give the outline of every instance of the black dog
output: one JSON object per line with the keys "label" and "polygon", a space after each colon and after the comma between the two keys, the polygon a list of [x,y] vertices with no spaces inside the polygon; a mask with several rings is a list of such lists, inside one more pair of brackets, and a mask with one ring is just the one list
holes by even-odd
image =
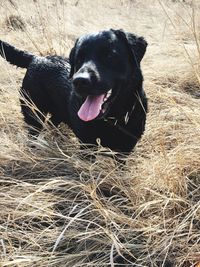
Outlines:
{"label": "black dog", "polygon": [[[143,79],[140,64],[146,50],[147,43],[143,38],[120,30],[114,30],[110,30],[86,35],[78,39],[71,51],[69,59],[57,56],[40,57],[24,51],[20,51],[7,43],[0,41],[0,53],[10,63],[23,68],[28,68],[23,81],[21,92],[23,99],[21,102],[22,113],[27,124],[31,126],[30,133],[37,134],[42,128],[42,123],[48,113],[50,113],[52,122],[56,127],[62,122],[66,123],[71,127],[75,134],[83,143],[92,144],[96,144],[98,138],[102,145],[121,152],[130,152],[144,132],[147,108],[147,100],[142,87]],[[26,101],[34,103],[38,110],[33,111]]]}

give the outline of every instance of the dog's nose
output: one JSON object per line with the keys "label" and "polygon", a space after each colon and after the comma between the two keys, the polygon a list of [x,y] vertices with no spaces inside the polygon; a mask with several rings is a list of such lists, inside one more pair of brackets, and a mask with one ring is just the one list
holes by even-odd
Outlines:
{"label": "dog's nose", "polygon": [[87,87],[89,87],[91,85],[91,81],[89,73],[77,73],[79,74],[75,74],[73,78],[73,83],[76,88]]}

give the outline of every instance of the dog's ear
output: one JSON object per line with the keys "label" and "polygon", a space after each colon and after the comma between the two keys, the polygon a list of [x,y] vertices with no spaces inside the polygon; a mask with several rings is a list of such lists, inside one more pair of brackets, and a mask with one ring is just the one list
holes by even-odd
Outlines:
{"label": "dog's ear", "polygon": [[77,46],[78,39],[77,39],[73,48],[71,49],[69,57],[69,62],[71,66],[69,77],[69,78],[73,78],[72,77],[75,71],[75,58]]}
{"label": "dog's ear", "polygon": [[132,55],[135,60],[138,67],[146,51],[147,43],[143,37],[138,37],[138,36],[128,32],[124,32],[123,30],[113,30],[111,29],[118,37],[119,38],[123,40],[127,43],[127,46]]}

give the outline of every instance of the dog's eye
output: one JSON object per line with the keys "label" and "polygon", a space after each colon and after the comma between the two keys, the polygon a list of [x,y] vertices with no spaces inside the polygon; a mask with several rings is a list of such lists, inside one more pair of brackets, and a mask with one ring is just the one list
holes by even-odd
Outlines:
{"label": "dog's eye", "polygon": [[101,56],[105,57],[106,58],[111,58],[115,56],[116,55],[116,51],[110,48],[106,48],[108,47],[104,48],[101,50]]}
{"label": "dog's eye", "polygon": [[113,50],[109,52],[107,56],[108,56],[109,59],[112,59],[118,57],[118,54],[116,50]]}
{"label": "dog's eye", "polygon": [[111,48],[112,47],[105,47],[101,49],[101,54],[100,52],[101,57],[105,59],[109,59],[109,60],[114,58],[119,56],[118,55],[118,54],[116,50]]}
{"label": "dog's eye", "polygon": [[76,59],[76,63],[77,65],[81,65],[82,61],[83,62],[85,55],[85,54],[83,50],[80,50],[77,55]]}
{"label": "dog's eye", "polygon": [[120,57],[117,51],[113,50],[111,51],[107,54],[106,60],[108,64],[113,66],[114,68],[115,66],[120,64]]}
{"label": "dog's eye", "polygon": [[114,53],[111,51],[107,53],[107,58],[110,59],[114,57]]}

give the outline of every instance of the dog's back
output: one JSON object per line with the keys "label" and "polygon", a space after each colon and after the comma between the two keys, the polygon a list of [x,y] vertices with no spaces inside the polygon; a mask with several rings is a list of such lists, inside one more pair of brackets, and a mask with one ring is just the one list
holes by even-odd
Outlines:
{"label": "dog's back", "polygon": [[66,58],[58,56],[49,56],[45,57],[34,55],[28,52],[20,50],[13,46],[5,42],[0,40],[0,55],[8,62],[15,66],[28,69],[23,80],[20,92],[22,96],[20,100],[22,113],[23,113],[25,122],[30,126],[29,133],[32,135],[38,134],[42,128],[42,124],[45,119],[45,117],[49,112],[51,115],[51,121],[56,127],[61,121],[69,124],[69,116],[67,111],[68,101],[71,89],[71,85],[68,78],[70,69],[69,61]]}

